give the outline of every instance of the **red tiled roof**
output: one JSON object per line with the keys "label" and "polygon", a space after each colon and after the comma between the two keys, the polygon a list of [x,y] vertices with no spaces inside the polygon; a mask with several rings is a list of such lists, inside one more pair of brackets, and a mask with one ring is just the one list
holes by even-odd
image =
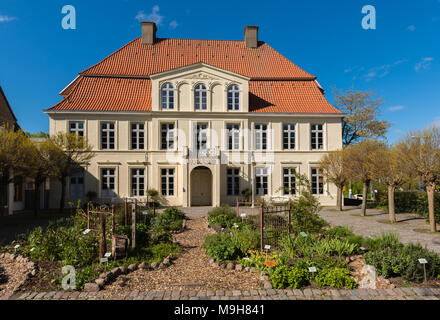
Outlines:
{"label": "red tiled roof", "polygon": [[97,64],[87,69],[65,89],[60,94],[65,98],[47,111],[152,111],[151,84],[150,75],[201,62],[251,78],[249,85],[249,112],[343,114],[328,103],[314,77],[297,66],[265,43],[260,43],[258,48],[246,48],[244,41],[203,40],[178,39],[158,39],[154,45],[142,45],[142,38],[137,38]]}
{"label": "red tiled roof", "polygon": [[245,41],[216,40],[172,39],[158,39],[154,45],[142,45],[142,38],[137,38],[97,64],[85,70],[81,74],[143,77],[200,62],[252,78],[262,78],[266,79],[277,78],[290,78],[311,79],[315,77],[304,71],[265,43],[261,43],[258,48],[246,48]]}
{"label": "red tiled roof", "polygon": [[[80,77],[68,97],[50,109],[52,111],[139,111],[151,111],[151,80],[147,79],[119,78],[91,77]],[[313,113],[336,114],[341,112],[327,102],[314,81],[249,81],[249,107],[251,112],[290,113]]]}

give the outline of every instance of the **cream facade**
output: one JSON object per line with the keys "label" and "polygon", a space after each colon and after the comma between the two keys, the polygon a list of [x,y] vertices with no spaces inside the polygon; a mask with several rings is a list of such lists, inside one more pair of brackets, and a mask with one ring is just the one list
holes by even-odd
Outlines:
{"label": "cream facade", "polygon": [[[101,201],[108,202],[127,197],[145,198],[147,189],[158,189],[165,204],[175,206],[215,206],[226,203],[233,205],[243,190],[250,189],[257,195],[272,199],[276,197],[295,197],[291,168],[312,180],[315,193],[323,205],[336,205],[336,189],[334,185],[324,183],[317,170],[318,162],[326,153],[342,148],[341,114],[271,113],[249,112],[249,84],[250,78],[201,63],[150,75],[152,110],[143,112],[115,111],[46,111],[50,118],[50,135],[69,131],[86,136],[96,155],[92,162],[84,167],[84,172],[69,178],[67,194],[68,201],[84,200],[88,191],[96,192]],[[54,208],[60,198],[56,188],[52,188],[51,202]]]}

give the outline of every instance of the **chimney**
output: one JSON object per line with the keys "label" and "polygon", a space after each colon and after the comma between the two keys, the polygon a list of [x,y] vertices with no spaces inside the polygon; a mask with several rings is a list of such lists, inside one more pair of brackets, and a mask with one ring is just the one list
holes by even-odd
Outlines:
{"label": "chimney", "polygon": [[259,27],[257,26],[246,26],[244,32],[246,47],[249,48],[257,48],[258,46],[258,31]]}
{"label": "chimney", "polygon": [[142,28],[142,43],[145,45],[152,45],[155,43],[156,37],[157,27],[155,23],[153,22],[141,22]]}

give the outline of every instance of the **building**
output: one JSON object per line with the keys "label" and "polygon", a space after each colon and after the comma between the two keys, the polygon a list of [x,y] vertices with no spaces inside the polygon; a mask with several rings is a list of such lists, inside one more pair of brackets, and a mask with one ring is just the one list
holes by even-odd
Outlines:
{"label": "building", "polygon": [[[142,38],[135,39],[95,65],[79,73],[78,77],[60,93],[65,99],[45,111],[50,119],[50,135],[65,130],[87,137],[96,150],[96,156],[80,174],[70,178],[68,193],[72,199],[83,198],[88,191],[96,192],[103,202],[127,196],[144,197],[148,189],[157,189],[166,204],[178,206],[207,206],[234,203],[244,189],[253,190],[256,195],[269,198],[296,196],[294,171],[307,175],[312,183],[313,191],[324,205],[332,205],[336,203],[334,186],[325,184],[317,167],[319,160],[328,152],[342,147],[341,112],[329,103],[315,77],[300,68],[258,38],[258,26],[246,26],[243,41],[230,41],[156,38],[156,25],[152,22],[142,22]],[[51,199],[57,202],[57,195],[51,194]]]}

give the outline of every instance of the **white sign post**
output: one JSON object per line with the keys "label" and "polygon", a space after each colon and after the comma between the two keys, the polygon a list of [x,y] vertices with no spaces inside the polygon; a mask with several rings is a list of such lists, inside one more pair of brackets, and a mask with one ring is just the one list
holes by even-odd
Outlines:
{"label": "white sign post", "polygon": [[424,271],[424,276],[425,282],[427,281],[426,268],[426,264],[428,263],[426,259],[425,258],[421,258],[417,260],[419,261],[419,263],[423,265]]}
{"label": "white sign post", "polygon": [[309,267],[308,269],[311,274],[312,272],[313,277],[315,277],[315,274],[317,271],[316,267],[312,266],[314,267]]}

